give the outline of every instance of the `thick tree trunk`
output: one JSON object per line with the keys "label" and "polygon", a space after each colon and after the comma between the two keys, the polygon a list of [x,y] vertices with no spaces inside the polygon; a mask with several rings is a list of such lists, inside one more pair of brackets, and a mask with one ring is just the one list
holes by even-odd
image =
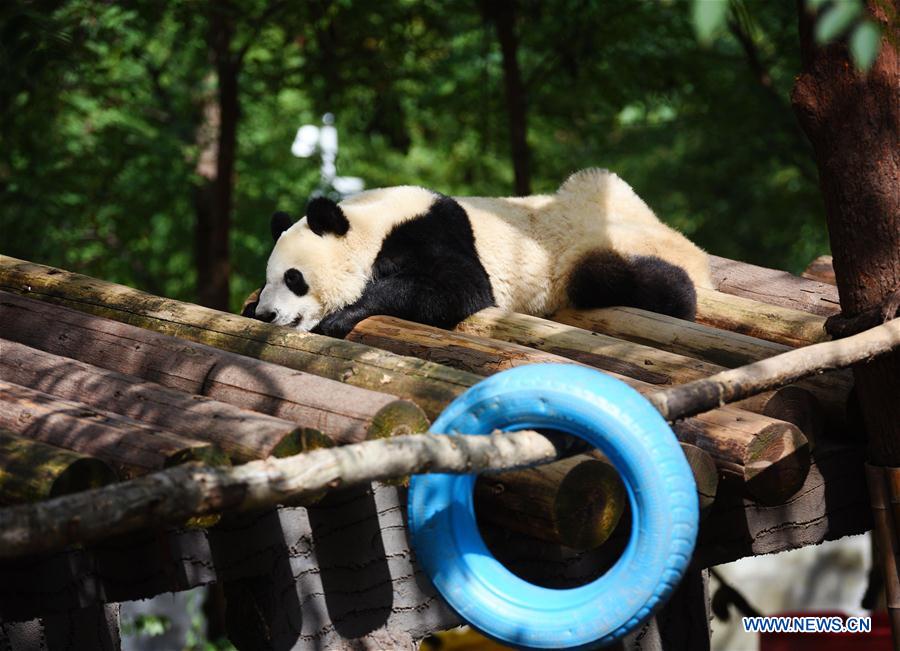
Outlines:
{"label": "thick tree trunk", "polygon": [[[814,149],[825,206],[837,282],[844,316],[852,317],[881,303],[900,286],[900,55],[895,45],[900,34],[896,21],[889,27],[884,6],[898,16],[900,0],[891,0],[886,3],[870,2],[870,12],[891,36],[883,39],[880,54],[867,76],[855,72],[843,42],[819,48],[813,41],[811,17],[800,8],[800,30],[803,71],[796,81],[792,99],[795,112]],[[853,369],[869,440],[869,460],[879,465],[900,467],[900,352]]]}
{"label": "thick tree trunk", "polygon": [[[900,52],[896,43],[900,42],[900,0],[869,1],[869,11],[885,30],[878,58],[866,76],[856,72],[850,62],[845,42],[818,48],[814,42],[812,17],[800,9],[800,35],[803,70],[795,84],[792,99],[797,118],[813,145],[823,196],[844,325],[851,326],[873,310],[880,311],[894,292],[900,290]],[[897,534],[900,522],[886,504],[897,497],[895,490],[900,453],[900,350],[853,370],[868,442],[867,478],[875,522],[875,536],[893,632],[893,648],[900,651],[900,579],[897,568]],[[837,336],[845,329],[832,322],[832,331]],[[892,318],[896,304],[884,316]]]}
{"label": "thick tree trunk", "polygon": [[516,11],[515,0],[485,0],[482,4],[482,10],[485,16],[494,26],[501,49],[503,73],[512,161],[514,170],[515,194],[522,196],[531,194],[530,159],[530,152],[527,140],[527,97],[518,62],[518,40],[515,29]]}
{"label": "thick tree trunk", "polygon": [[202,180],[195,192],[196,227],[195,232],[195,262],[197,274],[197,297],[200,304],[218,309],[227,310],[229,306],[229,288],[230,264],[229,245],[234,171],[239,113],[238,80],[241,59],[232,52],[234,25],[226,6],[213,2],[210,6],[208,45],[216,73],[217,90],[215,96],[208,98],[203,107],[203,123],[198,132],[198,142],[200,149],[197,171]]}

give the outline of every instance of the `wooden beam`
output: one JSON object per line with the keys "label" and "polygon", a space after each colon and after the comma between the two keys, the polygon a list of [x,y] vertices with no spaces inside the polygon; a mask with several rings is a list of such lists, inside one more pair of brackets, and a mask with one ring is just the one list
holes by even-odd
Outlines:
{"label": "wooden beam", "polygon": [[320,430],[300,427],[294,423],[199,396],[166,388],[160,385],[45,352],[9,340],[0,340],[4,352],[0,362],[0,380],[12,382],[100,409],[105,409],[176,434],[213,443],[225,452],[236,463],[273,456],[284,457],[333,443]]}
{"label": "wooden beam", "polygon": [[[0,336],[61,356],[72,358],[122,374],[139,377],[178,391],[202,395],[244,409],[265,413],[298,425],[306,431],[317,430],[339,443],[350,442],[427,430],[428,421],[421,409],[411,402],[261,361],[50,304],[0,292]],[[126,407],[122,409],[140,409],[136,406]]]}
{"label": "wooden beam", "polygon": [[816,258],[809,264],[801,275],[805,278],[819,282],[836,286],[836,282],[832,256],[828,255],[823,255]]}
{"label": "wooden beam", "polygon": [[206,442],[182,437],[106,411],[92,408],[84,404],[60,399],[45,393],[0,380],[0,426],[20,436],[98,458],[108,463],[123,477],[133,477],[190,461],[199,461],[215,466],[228,465],[228,459],[219,449]]}
{"label": "wooden beam", "polygon": [[[712,275],[719,292],[730,294],[773,305],[777,305],[826,317],[840,312],[840,302],[837,290],[834,284],[807,277],[798,277],[784,271],[771,269],[715,256],[710,256]],[[830,256],[822,256],[828,258],[830,263]]]}

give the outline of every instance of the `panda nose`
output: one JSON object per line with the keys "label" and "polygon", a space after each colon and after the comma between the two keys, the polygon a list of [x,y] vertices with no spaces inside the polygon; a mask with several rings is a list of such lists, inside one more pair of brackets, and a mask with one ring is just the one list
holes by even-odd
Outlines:
{"label": "panda nose", "polygon": [[276,312],[261,312],[257,311],[255,314],[255,318],[261,321],[269,323],[273,321],[276,315]]}

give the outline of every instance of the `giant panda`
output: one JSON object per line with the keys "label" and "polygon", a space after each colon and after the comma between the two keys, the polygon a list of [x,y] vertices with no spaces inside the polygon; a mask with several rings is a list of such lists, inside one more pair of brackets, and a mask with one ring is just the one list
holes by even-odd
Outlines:
{"label": "giant panda", "polygon": [[543,317],[565,307],[631,306],[693,320],[696,308],[695,286],[712,287],[707,255],[683,235],[662,223],[624,180],[604,169],[587,169],[570,176],[554,194],[503,198],[449,197],[421,187],[401,186],[366,191],[337,203],[321,196],[309,202],[305,216],[294,224],[286,213],[274,213],[271,224],[275,245],[267,264],[266,281],[251,315],[263,321],[342,338],[360,321],[375,314],[389,315],[449,329],[476,311],[491,306]]}

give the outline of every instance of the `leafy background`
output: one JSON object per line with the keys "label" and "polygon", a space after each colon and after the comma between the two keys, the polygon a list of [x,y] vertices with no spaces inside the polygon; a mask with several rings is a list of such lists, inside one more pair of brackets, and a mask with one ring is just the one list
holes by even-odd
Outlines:
{"label": "leafy background", "polygon": [[[815,165],[790,108],[789,94],[799,63],[795,4],[735,2],[712,25],[719,37],[696,38],[697,8],[686,2],[549,0],[517,3],[515,20],[534,192],[553,191],[569,172],[588,166],[608,167],[627,180],[658,214],[713,253],[795,271],[828,248]],[[195,300],[199,278],[193,251],[199,131],[216,79],[208,44],[209,3],[76,0],[54,2],[7,0],[0,9],[0,249],[3,253],[93,275],[178,299]],[[275,208],[299,214],[319,181],[318,160],[293,158],[289,150],[296,128],[333,111],[340,136],[339,174],[364,177],[368,187],[417,183],[451,194],[510,195],[513,184],[501,51],[495,31],[477,2],[247,1],[228,3],[236,43],[247,45],[239,78],[238,148],[233,179],[230,308],[235,309],[262,277],[269,248],[268,217]]]}

